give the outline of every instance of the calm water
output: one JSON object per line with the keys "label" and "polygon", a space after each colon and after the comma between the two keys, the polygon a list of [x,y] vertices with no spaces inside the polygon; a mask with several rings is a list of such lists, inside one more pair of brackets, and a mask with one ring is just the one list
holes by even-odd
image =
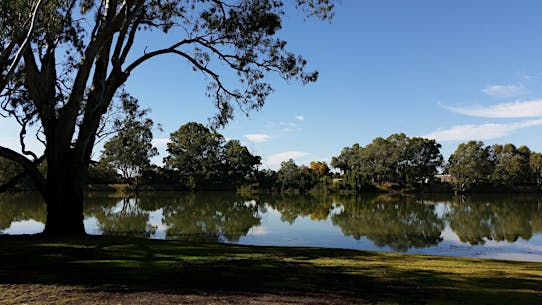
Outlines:
{"label": "calm water", "polygon": [[[91,195],[85,201],[85,224],[87,232],[91,234],[124,235],[162,239],[201,240],[256,245],[307,246],[330,247],[472,257],[484,257],[517,260],[542,261],[542,197],[534,195],[473,196],[464,198],[442,197],[416,198],[403,198],[386,195],[372,196],[332,196],[317,198],[310,196],[270,197],[265,196],[246,198],[227,193],[170,193],[166,194],[147,194],[138,199],[109,198],[102,195]],[[46,216],[45,207],[38,194],[3,194],[0,198],[0,231],[4,234],[20,234],[41,232]]]}

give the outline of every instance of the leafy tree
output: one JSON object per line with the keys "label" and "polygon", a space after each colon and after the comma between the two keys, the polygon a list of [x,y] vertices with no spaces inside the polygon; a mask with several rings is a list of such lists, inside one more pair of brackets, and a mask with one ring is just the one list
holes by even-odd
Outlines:
{"label": "leafy tree", "polygon": [[13,0],[0,2],[0,92],[4,91],[9,81],[14,73],[22,58],[23,52],[30,43],[39,14],[46,0],[29,1],[19,0]]}
{"label": "leafy tree", "polygon": [[[84,234],[83,215],[83,184],[102,119],[118,90],[139,66],[158,56],[172,55],[187,62],[209,79],[208,94],[214,100],[219,112],[214,119],[215,124],[221,126],[233,117],[234,104],[244,111],[261,108],[272,89],[264,75],[275,72],[285,79],[296,79],[305,83],[317,80],[317,72],[305,72],[306,60],[288,51],[284,40],[277,37],[286,8],[282,0],[219,0],[167,1],[145,0],[122,1],[114,0],[50,0],[37,11],[34,26],[27,27],[13,26],[2,27],[0,34],[0,58],[13,58],[14,49],[7,48],[12,42],[19,46],[21,58],[3,89],[2,109],[20,122],[21,153],[0,146],[0,155],[19,163],[31,177],[47,204],[47,221],[44,233],[53,235],[70,234]],[[46,147],[47,173],[45,177],[37,169],[41,157],[25,148],[26,127],[33,124],[43,133],[39,138]],[[331,19],[333,6],[328,0],[296,0],[294,5],[309,15],[322,19]],[[21,0],[1,2],[0,24],[7,25],[13,21],[11,13],[19,11],[17,5],[28,3]],[[171,45],[148,45],[144,51],[135,51],[143,33],[158,35]],[[221,63],[239,80],[224,82]],[[28,43],[18,41],[21,30],[30,33]],[[26,24],[32,6],[26,6],[21,24]],[[2,63],[2,75],[10,75]]]}
{"label": "leafy tree", "polygon": [[350,170],[357,165],[359,166],[358,162],[356,162],[359,155],[361,149],[360,145],[356,143],[351,147],[344,147],[339,155],[332,157],[331,166],[340,170],[344,173],[349,170]]}
{"label": "leafy tree", "polygon": [[496,164],[492,176],[492,180],[498,184],[510,186],[528,183],[530,179],[529,158],[531,153],[528,147],[524,146],[517,148],[512,144],[503,145],[492,145],[493,162]]}
{"label": "leafy tree", "polygon": [[419,183],[423,186],[424,182],[429,181],[434,177],[439,167],[442,166],[443,161],[443,157],[440,151],[441,145],[434,140],[417,137],[409,139],[406,149],[406,158],[402,161],[406,163],[406,182],[412,184]]}
{"label": "leafy tree", "polygon": [[268,190],[272,190],[278,187],[278,174],[276,171],[269,169],[264,169],[259,171],[258,170],[257,177],[258,185],[259,189]]}
{"label": "leafy tree", "polygon": [[249,152],[248,148],[240,144],[239,140],[229,140],[224,146],[224,165],[228,180],[232,182],[234,185],[238,185],[245,181],[247,178],[256,176],[257,167],[261,162],[261,157],[256,156]]}
{"label": "leafy tree", "polygon": [[493,171],[494,165],[490,159],[491,151],[489,147],[484,147],[484,143],[480,141],[468,141],[470,142],[460,144],[454,153],[450,157],[448,163],[448,170],[452,178],[453,189],[457,192],[464,192],[470,189],[473,184],[479,182],[487,182],[489,177]]}
{"label": "leafy tree", "polygon": [[542,153],[532,152],[529,159],[529,164],[530,170],[533,175],[537,185],[537,188],[539,191],[542,184]]}
{"label": "leafy tree", "polygon": [[222,154],[222,146],[224,142],[223,136],[216,132],[212,132],[206,127],[200,123],[190,122],[182,126],[170,135],[170,141],[167,145],[167,152],[170,154],[163,160],[166,166],[173,169],[178,170],[182,182],[190,188],[194,189],[200,186],[204,183],[219,181],[222,176]]}
{"label": "leafy tree", "polygon": [[304,166],[297,166],[292,158],[288,160],[281,163],[281,166],[278,172],[278,182],[281,186],[282,189],[287,190],[291,189],[300,191],[304,192],[309,190],[316,185],[317,181],[317,177],[308,167]]}
{"label": "leafy tree", "polygon": [[330,170],[326,162],[322,161],[323,162],[318,161],[316,162],[312,161],[314,162],[310,162],[310,168],[316,175],[319,179],[330,174]]}
{"label": "leafy tree", "polygon": [[103,162],[98,162],[95,164],[90,164],[88,172],[87,183],[92,184],[112,184],[121,183],[122,179],[116,170],[107,164]]}
{"label": "leafy tree", "polygon": [[140,110],[139,105],[137,100],[125,94],[121,95],[123,111],[126,115],[124,119],[115,121],[114,126],[118,129],[118,133],[105,143],[100,162],[120,172],[125,182],[132,186],[137,192],[140,182],[140,178],[144,170],[150,166],[150,158],[157,155],[158,151],[152,144],[153,135],[152,133],[153,121],[147,115],[149,110]]}
{"label": "leafy tree", "polygon": [[441,146],[434,140],[419,138],[410,138],[403,133],[399,134],[392,134],[386,139],[379,137],[374,139],[371,143],[364,147],[360,147],[357,143],[350,148],[344,148],[339,156],[333,157],[331,165],[341,169],[354,190],[359,190],[362,185],[368,180],[378,183],[394,183],[401,186],[414,185],[429,180],[436,174],[437,170],[442,164],[443,158],[440,152]]}

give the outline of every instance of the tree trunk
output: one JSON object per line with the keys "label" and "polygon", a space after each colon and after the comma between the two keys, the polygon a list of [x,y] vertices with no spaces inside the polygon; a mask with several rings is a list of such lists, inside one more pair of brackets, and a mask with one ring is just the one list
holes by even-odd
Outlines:
{"label": "tree trunk", "polygon": [[[47,206],[47,220],[43,234],[53,236],[78,236],[85,235],[83,210],[83,167],[77,164],[73,158],[67,157],[59,158],[57,153],[56,156],[48,156],[48,166],[46,194],[45,199]],[[71,151],[71,148],[66,151]]]}

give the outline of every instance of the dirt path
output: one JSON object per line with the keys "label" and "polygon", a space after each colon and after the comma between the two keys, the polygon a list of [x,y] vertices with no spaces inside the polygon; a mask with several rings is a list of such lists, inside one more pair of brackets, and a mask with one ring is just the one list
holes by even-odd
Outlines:
{"label": "dirt path", "polygon": [[250,305],[273,305],[292,304],[331,305],[370,304],[362,300],[328,294],[293,294],[280,292],[257,294],[252,293],[212,292],[205,292],[191,291],[183,293],[163,292],[92,291],[87,288],[81,288],[52,285],[8,284],[10,285],[0,285],[0,304],[53,304],[116,305],[178,304],[211,305],[235,304]]}

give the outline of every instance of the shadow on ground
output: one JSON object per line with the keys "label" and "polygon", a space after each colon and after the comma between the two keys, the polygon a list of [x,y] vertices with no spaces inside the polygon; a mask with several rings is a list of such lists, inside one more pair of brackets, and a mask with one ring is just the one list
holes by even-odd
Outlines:
{"label": "shadow on ground", "polygon": [[376,302],[411,304],[437,303],[442,304],[542,304],[542,263],[510,262],[410,255],[331,249],[311,248],[256,247],[218,244],[193,244],[184,242],[95,237],[76,239],[46,240],[36,236],[18,237],[0,236],[0,284],[9,285],[17,284],[64,285],[81,287],[90,293],[109,292],[160,292],[172,294],[194,291],[216,294],[236,292],[255,293],[330,294]]}

